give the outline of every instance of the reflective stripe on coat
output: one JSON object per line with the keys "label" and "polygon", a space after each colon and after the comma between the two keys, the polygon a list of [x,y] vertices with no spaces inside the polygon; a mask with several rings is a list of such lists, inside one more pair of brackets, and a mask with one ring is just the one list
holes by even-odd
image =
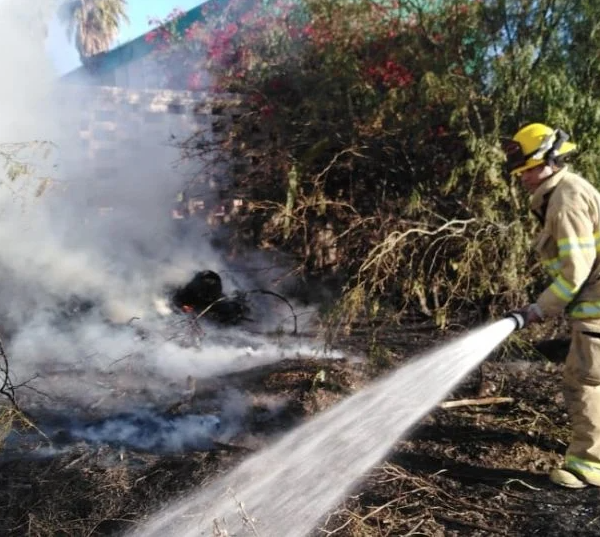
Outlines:
{"label": "reflective stripe on coat", "polygon": [[600,319],[600,193],[585,179],[563,168],[540,185],[532,197],[531,207],[542,223],[543,227],[536,242],[536,249],[544,266],[553,278],[552,283],[538,296],[537,303],[545,316],[552,317],[566,311],[575,319]]}

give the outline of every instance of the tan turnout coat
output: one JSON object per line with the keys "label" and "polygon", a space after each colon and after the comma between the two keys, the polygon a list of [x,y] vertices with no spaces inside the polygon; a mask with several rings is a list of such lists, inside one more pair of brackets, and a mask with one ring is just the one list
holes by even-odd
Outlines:
{"label": "tan turnout coat", "polygon": [[536,249],[544,265],[552,277],[552,281],[536,300],[545,318],[565,312],[573,319],[571,344],[565,365],[563,390],[572,425],[572,437],[566,453],[566,466],[573,467],[600,474],[600,245],[600,193],[585,179],[564,168],[538,186],[532,198],[532,209],[542,223],[543,227],[536,244]]}
{"label": "tan turnout coat", "polygon": [[539,186],[532,197],[532,210],[542,223],[543,228],[536,242],[536,249],[546,269],[554,280],[537,299],[537,303],[545,317],[555,316],[565,311],[574,319],[600,319],[600,258],[598,254],[600,250],[600,194],[589,182],[564,168]]}

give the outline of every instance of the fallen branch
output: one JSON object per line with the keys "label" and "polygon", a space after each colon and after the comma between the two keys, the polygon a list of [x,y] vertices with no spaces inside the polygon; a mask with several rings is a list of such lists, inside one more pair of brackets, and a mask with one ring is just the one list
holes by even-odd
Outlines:
{"label": "fallen branch", "polygon": [[65,470],[70,468],[74,466],[80,462],[82,462],[90,458],[92,454],[91,452],[84,452],[83,454],[78,457],[77,457],[63,467],[62,470]]}
{"label": "fallen branch", "polygon": [[486,397],[488,398],[469,399],[465,399],[452,401],[448,401],[440,403],[437,407],[445,409],[461,407],[466,406],[478,406],[496,404],[513,403],[515,398],[509,397]]}
{"label": "fallen branch", "polygon": [[510,479],[505,482],[505,486],[507,486],[512,483],[518,483],[522,485],[531,490],[537,491],[541,491],[542,489],[541,488],[530,485],[524,481],[520,479]]}
{"label": "fallen branch", "polygon": [[421,525],[425,522],[425,518],[422,518],[408,533],[404,534],[404,536],[402,537],[408,537],[408,536],[416,534]]}
{"label": "fallen branch", "polygon": [[487,525],[463,520],[443,514],[439,513],[434,513],[434,517],[443,521],[468,527],[483,531],[489,534],[494,534],[506,536],[509,534],[503,530],[495,529]]}

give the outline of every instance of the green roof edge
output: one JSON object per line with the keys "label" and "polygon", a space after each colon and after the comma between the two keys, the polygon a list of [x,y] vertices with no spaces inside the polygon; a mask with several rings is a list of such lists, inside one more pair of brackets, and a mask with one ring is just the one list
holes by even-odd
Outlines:
{"label": "green roof edge", "polygon": [[[163,26],[158,26],[136,38],[121,45],[107,52],[98,54],[93,57],[93,75],[101,75],[115,69],[123,64],[143,58],[155,50],[155,45],[147,41],[147,36]],[[205,18],[202,12],[202,8],[209,3],[220,5],[227,3],[227,0],[208,0],[208,1],[196,7],[189,10],[176,21],[176,33],[182,33],[196,22],[205,22]],[[82,65],[61,76],[61,80],[68,81],[72,79],[77,79],[81,75],[89,75],[91,70],[87,67]]]}

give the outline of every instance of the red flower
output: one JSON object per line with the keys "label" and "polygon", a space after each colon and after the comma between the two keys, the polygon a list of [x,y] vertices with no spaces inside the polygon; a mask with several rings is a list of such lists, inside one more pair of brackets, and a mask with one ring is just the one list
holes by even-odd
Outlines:
{"label": "red flower", "polygon": [[224,32],[227,37],[231,37],[236,34],[238,30],[238,26],[234,23],[229,23],[226,28]]}
{"label": "red flower", "polygon": [[386,87],[404,87],[414,83],[414,76],[408,69],[392,60],[389,59],[378,65],[371,65],[366,67],[365,71],[366,77],[376,84],[381,84]]}
{"label": "red flower", "polygon": [[261,107],[260,110],[261,115],[266,118],[273,116],[275,109],[276,108],[272,105],[268,104]]}
{"label": "red flower", "polygon": [[313,36],[315,32],[314,28],[311,24],[307,24],[304,28],[301,29],[301,33],[306,37],[310,37],[309,38]]}

